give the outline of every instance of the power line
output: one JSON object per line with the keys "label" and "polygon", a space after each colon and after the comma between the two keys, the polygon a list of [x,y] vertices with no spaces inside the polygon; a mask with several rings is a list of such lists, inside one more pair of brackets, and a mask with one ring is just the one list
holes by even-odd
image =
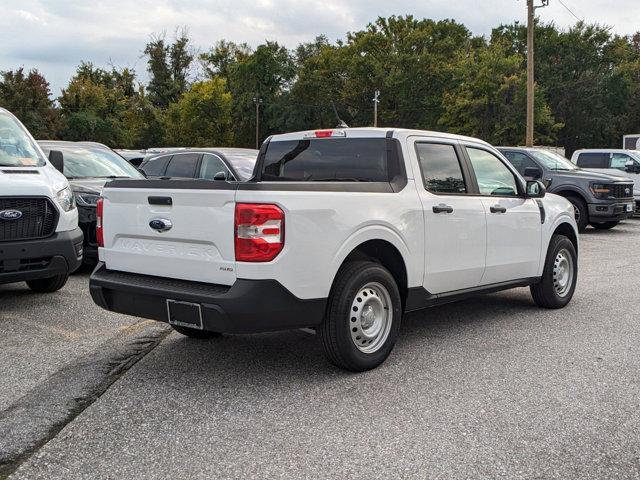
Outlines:
{"label": "power line", "polygon": [[579,21],[583,21],[583,19],[579,18],[562,0],[558,0],[559,3],[574,17]]}

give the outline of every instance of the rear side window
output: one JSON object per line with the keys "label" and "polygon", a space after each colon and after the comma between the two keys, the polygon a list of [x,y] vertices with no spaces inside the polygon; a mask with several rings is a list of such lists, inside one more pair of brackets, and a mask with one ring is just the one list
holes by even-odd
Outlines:
{"label": "rear side window", "polygon": [[455,148],[451,145],[443,144],[417,143],[416,148],[423,177],[424,185],[427,190],[434,193],[462,194],[467,192],[465,183],[460,164]]}
{"label": "rear side window", "polygon": [[586,152],[588,153],[580,153],[577,159],[577,165],[582,168],[609,168],[609,154],[605,153]]}
{"label": "rear side window", "polygon": [[271,181],[352,181],[375,182],[390,182],[387,154],[387,144],[385,138],[346,138],[344,139],[308,139],[297,141],[277,141],[269,143],[262,166],[262,180]]}
{"label": "rear side window", "polygon": [[141,168],[147,176],[164,176],[165,171],[168,163],[171,158],[171,155],[167,155],[153,158],[144,163]]}
{"label": "rear side window", "polygon": [[187,154],[178,154],[173,156],[167,168],[166,175],[168,177],[195,178],[196,174],[196,168],[201,155],[196,153],[189,153]]}

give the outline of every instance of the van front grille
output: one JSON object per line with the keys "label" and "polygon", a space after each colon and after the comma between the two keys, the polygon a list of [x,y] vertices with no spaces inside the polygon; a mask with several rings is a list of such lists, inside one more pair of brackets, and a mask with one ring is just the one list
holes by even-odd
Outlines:
{"label": "van front grille", "polygon": [[39,239],[51,236],[55,231],[58,218],[57,210],[48,199],[41,197],[0,197],[0,242]]}

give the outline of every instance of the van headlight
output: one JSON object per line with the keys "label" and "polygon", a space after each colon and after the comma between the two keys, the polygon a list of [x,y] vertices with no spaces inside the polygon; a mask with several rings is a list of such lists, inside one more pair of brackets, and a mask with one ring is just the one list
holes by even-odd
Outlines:
{"label": "van headlight", "polygon": [[56,199],[62,210],[66,212],[70,211],[75,208],[75,204],[74,197],[69,187],[67,187],[57,193]]}

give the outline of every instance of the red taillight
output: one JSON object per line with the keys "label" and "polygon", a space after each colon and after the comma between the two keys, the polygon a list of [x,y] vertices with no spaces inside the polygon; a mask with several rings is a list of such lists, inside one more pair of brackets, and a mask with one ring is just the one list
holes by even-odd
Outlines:
{"label": "red taillight", "polygon": [[278,206],[269,204],[252,204],[238,203],[235,209],[235,256],[237,261],[250,262],[267,262],[273,260],[284,247],[284,213]]}
{"label": "red taillight", "polygon": [[104,243],[103,220],[103,198],[99,198],[97,202],[96,211],[96,233],[97,243],[99,247],[104,247]]}
{"label": "red taillight", "polygon": [[333,132],[332,130],[318,130],[320,131],[315,131],[315,134],[316,138],[327,138],[332,136]]}

